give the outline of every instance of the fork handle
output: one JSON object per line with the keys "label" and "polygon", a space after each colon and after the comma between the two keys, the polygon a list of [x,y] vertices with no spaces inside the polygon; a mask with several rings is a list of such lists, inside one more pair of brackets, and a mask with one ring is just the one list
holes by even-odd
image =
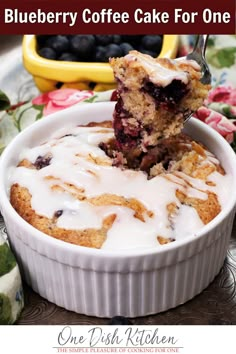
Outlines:
{"label": "fork handle", "polygon": [[204,57],[205,55],[205,53],[208,39],[209,35],[198,35],[195,43],[193,51],[198,53],[202,53]]}

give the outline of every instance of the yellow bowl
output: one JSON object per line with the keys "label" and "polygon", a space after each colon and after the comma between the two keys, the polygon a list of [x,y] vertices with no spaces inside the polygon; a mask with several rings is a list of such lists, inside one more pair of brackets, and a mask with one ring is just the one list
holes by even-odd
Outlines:
{"label": "yellow bowl", "polygon": [[[86,62],[70,62],[53,60],[49,60],[39,56],[36,50],[36,39],[35,35],[25,35],[23,39],[23,58],[24,66],[33,77],[36,85],[40,91],[44,92],[54,90],[58,87],[58,83],[60,83],[60,87],[66,87],[82,89],[91,89],[91,82],[95,84],[94,91],[101,91],[115,88],[115,83],[112,69],[108,63]],[[178,35],[164,35],[162,49],[159,57],[175,58],[178,47]]]}

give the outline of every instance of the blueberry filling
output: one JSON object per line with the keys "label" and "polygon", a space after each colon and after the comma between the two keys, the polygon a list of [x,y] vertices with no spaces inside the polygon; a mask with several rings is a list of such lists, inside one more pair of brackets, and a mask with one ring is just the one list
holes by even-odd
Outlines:
{"label": "blueberry filling", "polygon": [[122,99],[123,98],[119,97],[115,107],[115,110],[118,115],[123,118],[127,118],[130,117],[130,113],[124,108],[124,104]]}
{"label": "blueberry filling", "polygon": [[49,165],[52,158],[52,156],[46,155],[44,156],[38,156],[35,162],[34,161],[34,166],[35,166],[37,170],[39,170]]}
{"label": "blueberry filling", "polygon": [[140,128],[132,127],[128,125],[127,126],[123,126],[122,121],[116,116],[114,116],[114,128],[116,139],[119,145],[122,147],[123,146],[126,150],[126,148],[130,148],[136,146],[139,138],[140,138]]}
{"label": "blueberry filling", "polygon": [[[122,154],[126,161],[126,166],[122,166],[128,168],[137,170],[141,170],[145,172],[149,175],[150,174],[150,170],[156,163],[161,163],[164,169],[168,171],[169,164],[173,157],[174,153],[169,147],[165,146],[165,143],[160,143],[156,147],[147,149],[147,152],[143,152],[138,148],[136,147],[124,150],[123,148]],[[114,158],[114,156],[122,150],[119,149],[119,145],[114,139],[106,143],[100,143],[99,146],[110,158]],[[120,162],[118,158],[113,161],[113,166],[121,167],[123,161]]]}
{"label": "blueberry filling", "polygon": [[147,151],[147,153],[141,155],[140,160],[140,170],[142,170],[148,172],[152,166],[153,167],[156,163],[162,163],[163,167],[167,170],[169,165],[169,163],[171,160],[170,154],[167,148],[159,143],[159,146],[157,146]]}
{"label": "blueberry filling", "polygon": [[108,142],[104,143],[105,142],[100,143],[99,146],[113,161],[113,166],[123,168],[121,169],[127,168],[129,169],[140,170],[146,173],[149,179],[151,175],[150,169],[157,164],[161,164],[163,170],[168,171],[173,160],[174,161],[178,161],[178,152],[180,147],[179,143],[188,141],[188,138],[184,135],[178,135],[177,139],[172,137],[163,139],[154,147],[148,147],[146,152],[143,152],[140,148],[136,146],[129,149],[121,149],[119,144],[116,139],[112,139]]}
{"label": "blueberry filling", "polygon": [[127,119],[132,117],[128,110],[127,111],[124,107],[123,101],[121,97],[119,97],[119,98],[116,105],[115,110],[113,117],[113,126],[115,135],[117,142],[120,147],[121,148],[128,149],[136,146],[138,141],[141,137],[141,126],[133,126],[127,122]]}
{"label": "blueberry filling", "polygon": [[181,99],[185,96],[188,91],[186,84],[179,80],[174,80],[168,85],[166,87],[158,86],[151,82],[147,80],[148,81],[144,82],[143,87],[141,90],[147,93],[153,97],[156,102],[157,107],[161,105],[166,107],[168,109],[172,109],[176,106],[175,105],[179,103]]}

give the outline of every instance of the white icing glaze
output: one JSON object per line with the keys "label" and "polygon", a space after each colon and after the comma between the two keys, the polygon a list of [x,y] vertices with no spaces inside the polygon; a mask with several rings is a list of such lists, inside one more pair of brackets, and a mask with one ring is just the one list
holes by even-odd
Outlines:
{"label": "white icing glaze", "polygon": [[[144,67],[147,72],[149,76],[150,81],[154,83],[163,87],[169,85],[172,81],[176,79],[181,81],[187,85],[190,79],[190,74],[186,71],[180,70],[174,70],[165,67],[158,62],[153,59],[153,58],[143,54],[133,51],[125,56],[125,58],[128,62],[137,61]],[[176,61],[176,69],[178,68],[179,63],[184,63],[192,66],[195,70],[199,70],[199,67],[197,63],[193,61],[188,61],[184,59],[182,60]],[[174,60],[171,61],[174,62]]]}
{"label": "white icing glaze", "polygon": [[197,71],[200,71],[201,69],[200,65],[194,60],[190,59],[188,59],[185,57],[178,57],[180,58],[176,58],[173,60],[172,61],[179,63],[180,63],[192,66],[193,69]]}
{"label": "white icing glaze", "polygon": [[[57,218],[57,226],[62,228],[69,229],[101,228],[104,218],[112,214],[116,214],[116,218],[108,233],[102,248],[111,250],[153,247],[158,247],[157,236],[169,237],[179,239],[186,237],[190,234],[196,233],[203,225],[195,209],[181,205],[176,196],[176,189],[182,190],[187,196],[207,200],[207,191],[212,191],[218,195],[222,206],[226,203],[227,196],[229,192],[230,176],[224,176],[215,171],[208,177],[208,181],[214,182],[217,186],[208,186],[204,181],[190,177],[181,172],[155,177],[149,180],[144,173],[140,171],[124,170],[111,166],[111,161],[98,146],[99,142],[109,140],[113,135],[113,129],[97,127],[72,127],[56,133],[45,143],[29,149],[25,149],[20,155],[20,159],[26,159],[34,163],[38,156],[50,154],[52,158],[49,165],[38,170],[21,167],[15,168],[9,180],[9,185],[16,183],[28,189],[32,197],[31,202],[32,207],[38,214],[52,218],[57,210],[63,210],[62,215]],[[143,214],[144,222],[137,218],[133,209],[120,205],[94,205],[86,201],[79,200],[71,189],[70,184],[77,188],[77,193],[84,193],[85,198],[92,198],[107,194],[111,194],[129,199],[133,198],[142,203],[146,210],[153,212],[153,218],[145,212]],[[175,203],[178,207],[177,213],[170,218],[166,206],[171,203]],[[101,165],[95,164],[91,158],[105,159],[108,164]],[[210,156],[212,164],[212,155],[207,155],[206,159]]]}
{"label": "white icing glaze", "polygon": [[221,174],[217,172],[213,172],[208,177],[208,181],[215,183],[215,186],[210,187],[210,190],[215,193],[216,193],[218,197],[219,203],[223,206],[227,204],[228,196],[229,198],[230,193],[232,193],[232,183],[231,176],[228,174],[223,177],[223,182],[222,180],[222,176]]}
{"label": "white icing glaze", "polygon": [[[191,207],[186,205],[182,205],[177,216],[176,216],[174,220],[175,224],[174,225],[173,236],[176,240],[181,239],[183,231],[185,235],[185,237],[195,234],[197,230],[201,229],[204,225],[200,218],[199,218],[197,213],[195,209]],[[186,222],[186,220],[191,220],[191,222]]]}
{"label": "white icing glaze", "polygon": [[216,158],[211,152],[207,151],[206,150],[206,154],[208,158],[208,162],[209,161],[216,165],[219,165],[219,162]]}

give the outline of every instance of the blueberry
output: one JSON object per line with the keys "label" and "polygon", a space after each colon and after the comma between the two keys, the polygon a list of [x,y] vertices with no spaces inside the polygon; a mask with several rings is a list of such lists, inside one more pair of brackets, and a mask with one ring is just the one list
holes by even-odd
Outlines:
{"label": "blueberry", "polygon": [[113,42],[113,35],[96,35],[95,38],[96,38],[96,42],[98,45],[102,45],[104,46],[109,44]]}
{"label": "blueberry", "polygon": [[106,54],[106,50],[104,46],[97,46],[96,48],[95,57],[96,58],[94,58],[96,62],[105,62],[107,61]]}
{"label": "blueberry", "polygon": [[122,50],[122,55],[125,55],[129,53],[129,51],[130,51],[134,49],[130,44],[125,42],[126,43],[122,43],[121,42],[120,47]]}
{"label": "blueberry", "polygon": [[122,40],[122,39],[121,35],[113,35],[113,41],[111,41],[115,44],[120,44]]}
{"label": "blueberry", "polygon": [[153,51],[159,54],[161,50],[162,46],[162,37],[158,35],[144,35],[141,41],[141,45],[144,49]]}
{"label": "blueberry", "polygon": [[121,316],[115,316],[111,318],[108,324],[109,325],[132,325],[132,323],[128,318]]}
{"label": "blueberry", "polygon": [[34,163],[34,167],[35,166],[37,170],[39,170],[50,165],[50,163],[52,158],[53,157],[49,155],[41,156],[42,155],[38,156]]}
{"label": "blueberry", "polygon": [[70,46],[71,52],[78,56],[79,59],[87,61],[92,60],[95,48],[95,39],[93,35],[76,35],[70,39]]}
{"label": "blueberry", "polygon": [[123,42],[127,42],[134,46],[135,47],[140,43],[141,39],[144,36],[142,35],[122,35],[122,40]]}
{"label": "blueberry", "polygon": [[55,84],[55,88],[60,89],[64,84],[65,83],[58,81],[60,82],[58,82]]}
{"label": "blueberry", "polygon": [[116,57],[121,57],[122,55],[122,50],[120,46],[116,44],[110,44],[105,47],[106,51],[105,55],[106,61],[109,61],[109,58]]}
{"label": "blueberry", "polygon": [[69,61],[74,62],[78,61],[77,56],[75,54],[67,52],[63,53],[60,57],[59,55],[58,60],[63,61]]}
{"label": "blueberry", "polygon": [[46,47],[42,48],[38,51],[38,53],[39,55],[44,58],[48,59],[55,60],[57,56],[55,51],[53,49]]}
{"label": "blueberry", "polygon": [[62,35],[57,35],[49,38],[46,42],[47,46],[53,49],[54,49],[57,54],[60,54],[64,52],[68,51],[69,47],[69,41],[67,37]]}
{"label": "blueberry", "polygon": [[55,210],[54,216],[55,218],[59,218],[63,213],[63,210],[57,210],[56,212]]}
{"label": "blueberry", "polygon": [[36,35],[36,40],[39,48],[40,48],[44,47],[46,42],[51,36],[49,35]]}
{"label": "blueberry", "polygon": [[48,59],[54,59],[62,61],[84,61],[107,62],[112,57],[120,57],[125,55],[135,49],[155,57],[160,53],[162,45],[162,35],[122,35],[117,34],[113,35],[36,35],[39,55]]}
{"label": "blueberry", "polygon": [[154,58],[157,57],[157,53],[153,51],[144,49],[143,47],[140,47],[139,50],[141,53],[146,54]]}

